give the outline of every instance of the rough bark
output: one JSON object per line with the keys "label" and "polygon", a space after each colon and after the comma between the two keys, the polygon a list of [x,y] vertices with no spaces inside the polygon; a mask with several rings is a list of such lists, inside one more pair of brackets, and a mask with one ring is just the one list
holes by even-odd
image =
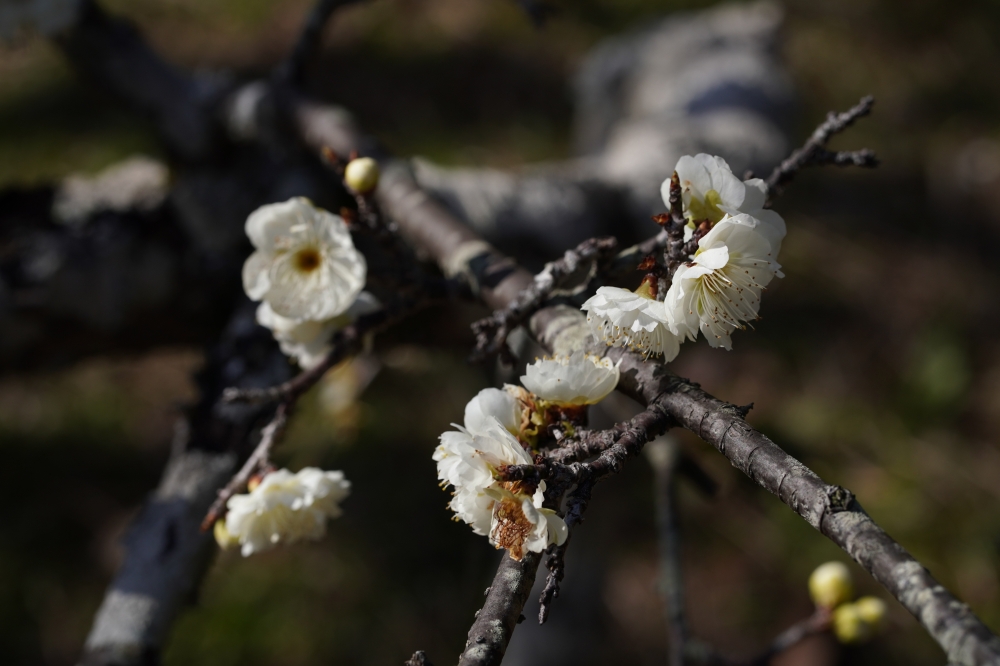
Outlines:
{"label": "rough bark", "polygon": [[516,625],[524,619],[522,611],[535,580],[537,570],[542,556],[536,553],[527,553],[521,561],[514,560],[505,552],[490,588],[483,608],[477,612],[475,621],[471,627],[465,649],[459,659],[459,666],[486,666],[500,663]]}
{"label": "rough bark", "polygon": [[567,350],[590,345],[591,351],[621,362],[621,380],[618,389],[642,403],[656,408],[718,449],[739,470],[774,495],[851,556],[915,616],[946,653],[951,663],[972,666],[1000,663],[1000,640],[970,609],[936,581],[928,570],[871,519],[848,489],[829,484],[746,422],[744,410],[707,394],[694,383],[670,373],[663,364],[646,362],[640,355],[613,348],[594,346],[583,314],[564,306],[541,311],[532,320],[533,331],[546,347]]}
{"label": "rough bark", "polygon": [[252,303],[244,302],[230,321],[222,341],[209,351],[207,364],[198,377],[202,399],[178,422],[172,454],[158,487],[132,523],[124,541],[125,557],[98,611],[79,664],[83,666],[151,666],[159,663],[159,655],[175,618],[194,595],[215,548],[211,534],[200,531],[200,525],[219,488],[226,483],[250,449],[251,434],[270,414],[269,406],[224,404],[218,400],[227,386],[266,387],[287,378],[291,368],[267,332],[254,324]]}

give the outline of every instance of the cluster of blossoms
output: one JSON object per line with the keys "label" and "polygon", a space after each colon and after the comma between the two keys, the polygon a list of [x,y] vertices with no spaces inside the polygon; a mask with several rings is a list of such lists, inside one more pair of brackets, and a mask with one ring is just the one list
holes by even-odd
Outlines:
{"label": "cluster of blossoms", "polygon": [[550,544],[561,545],[567,537],[568,527],[554,509],[544,507],[545,482],[534,484],[522,481],[502,481],[498,472],[505,466],[533,463],[533,456],[550,425],[560,424],[569,429],[582,418],[587,406],[599,402],[617,387],[620,369],[610,361],[578,352],[570,356],[540,359],[528,366],[521,380],[523,387],[507,385],[502,389],[485,388],[466,405],[463,426],[455,425],[456,430],[443,433],[434,455],[441,484],[453,486],[454,491],[450,506],[456,518],[469,524],[477,534],[486,535],[495,547],[507,549],[512,558],[520,560],[526,552],[541,552]]}
{"label": "cluster of blossoms", "polygon": [[224,521],[217,522],[215,528],[216,539],[223,548],[239,545],[243,557],[272,548],[280,543],[288,544],[307,539],[317,540],[325,536],[327,519],[341,515],[339,504],[349,493],[350,485],[341,471],[324,471],[317,468],[307,467],[294,474],[286,469],[277,470],[252,483],[249,493],[232,496],[227,503],[228,512]]}
{"label": "cluster of blossoms", "polygon": [[317,364],[329,349],[329,342],[334,332],[361,316],[379,308],[379,302],[363,290],[367,271],[365,259],[355,248],[346,224],[342,218],[312,205],[308,199],[297,197],[284,202],[262,206],[251,214],[246,223],[246,232],[256,250],[243,266],[243,282],[246,293],[253,300],[261,301],[257,311],[257,322],[271,330],[284,353],[296,359],[300,366],[307,369]]}
{"label": "cluster of blossoms", "polygon": [[[676,356],[684,339],[695,340],[700,330],[711,346],[731,349],[731,333],[758,317],[761,293],[775,276],[783,277],[776,259],[786,231],[784,220],[775,212],[764,208],[768,188],[762,179],[739,180],[722,158],[700,154],[681,157],[675,170],[681,185],[684,215],[687,220],[685,242],[700,234],[697,251],[675,271],[670,287],[661,300],[656,297],[655,281],[646,279],[636,292],[616,287],[602,287],[582,307],[597,338],[615,346],[622,346],[651,355],[662,355],[667,362]],[[668,207],[671,182],[667,178],[662,187],[663,200]]]}
{"label": "cluster of blossoms", "polygon": [[[251,300],[260,301],[256,314],[257,322],[271,330],[283,353],[295,359],[302,368],[309,369],[320,363],[329,350],[333,334],[359,317],[375,311],[381,306],[371,294],[363,291],[368,270],[364,257],[355,247],[344,219],[314,206],[308,199],[297,197],[284,202],[261,206],[248,217],[245,230],[255,250],[244,264],[242,273],[244,289]],[[307,467],[294,474],[286,469],[270,472],[248,484],[248,493],[235,495],[228,500],[226,517],[215,524],[215,537],[222,547],[239,546],[244,557],[280,544],[323,537],[328,519],[340,516],[339,502],[348,496],[350,485],[341,471],[328,471]],[[348,165],[350,186],[368,192],[377,184],[378,173],[373,161],[362,159]]]}
{"label": "cluster of blossoms", "polygon": [[887,612],[886,604],[878,597],[866,596],[851,602],[853,594],[853,583],[849,569],[843,563],[834,561],[818,566],[810,576],[808,584],[810,595],[818,608],[830,614],[830,623],[834,634],[842,643],[856,643],[863,642],[873,637],[885,624]]}

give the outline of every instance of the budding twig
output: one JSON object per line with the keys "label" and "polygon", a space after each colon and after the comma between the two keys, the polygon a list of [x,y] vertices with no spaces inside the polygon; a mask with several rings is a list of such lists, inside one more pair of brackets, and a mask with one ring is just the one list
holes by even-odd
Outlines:
{"label": "budding twig", "polygon": [[742,662],[738,662],[737,666],[767,666],[773,657],[790,648],[809,637],[830,630],[831,614],[829,610],[824,608],[817,608],[813,615],[791,626],[776,637],[764,652],[752,659]]}
{"label": "budding twig", "polygon": [[353,323],[334,333],[330,343],[331,349],[319,364],[301,373],[287,382],[269,388],[226,388],[222,396],[224,402],[264,403],[282,401],[293,401],[306,392],[320,380],[327,371],[345,359],[361,351],[367,336],[381,331],[430,304],[453,297],[458,291],[458,285],[452,281],[425,279],[416,294],[400,294],[378,311],[360,317]]}
{"label": "budding twig", "polygon": [[565,286],[569,278],[579,275],[582,270],[587,270],[588,274],[584,280],[584,287],[617,248],[617,240],[612,237],[590,238],[571,250],[567,250],[561,259],[548,263],[542,271],[535,276],[531,285],[520,293],[517,298],[506,307],[495,311],[490,316],[472,323],[472,328],[477,340],[476,345],[470,357],[472,362],[480,362],[492,356],[505,353],[507,339],[511,332],[523,323],[552,297],[556,291]]}
{"label": "budding twig", "polygon": [[231,497],[246,487],[253,474],[268,467],[270,460],[270,453],[276,441],[284,432],[293,404],[289,402],[283,402],[278,406],[272,419],[261,431],[260,441],[242,467],[224,487],[218,491],[217,497],[210,507],[201,525],[202,531],[209,530],[225,513],[226,504]]}
{"label": "budding twig", "polygon": [[829,151],[825,146],[832,137],[848,128],[858,119],[869,114],[874,104],[874,96],[865,96],[857,105],[842,113],[830,112],[824,122],[819,125],[803,146],[796,150],[776,167],[766,180],[768,187],[768,205],[781,194],[784,188],[802,168],[815,165],[857,166],[868,168],[875,168],[879,162],[873,151],[866,149],[855,151]]}

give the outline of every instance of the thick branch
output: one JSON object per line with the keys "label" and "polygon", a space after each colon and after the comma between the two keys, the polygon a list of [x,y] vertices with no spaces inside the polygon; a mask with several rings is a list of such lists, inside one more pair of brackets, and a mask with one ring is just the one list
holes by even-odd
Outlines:
{"label": "thick branch", "polygon": [[254,325],[254,306],[246,301],[234,316],[221,342],[209,351],[207,365],[198,378],[202,398],[179,423],[172,454],[159,486],[131,525],[125,541],[126,555],[99,609],[80,661],[83,666],[152,666],[160,664],[159,652],[166,640],[175,617],[191,599],[213,553],[214,541],[198,528],[218,490],[230,477],[246,452],[243,447],[255,426],[268,415],[269,409],[248,405],[219,405],[218,400],[224,387],[272,385],[288,375],[289,366],[266,330]]}
{"label": "thick branch", "polygon": [[67,223],[53,214],[54,192],[49,189],[0,191],[0,370],[57,366],[91,354],[139,351],[166,344],[204,344],[216,336],[238,292],[239,258],[209,252],[191,239],[175,208],[163,201],[146,210],[139,206],[125,210],[98,210]]}
{"label": "thick branch", "polygon": [[476,619],[471,628],[466,646],[459,660],[459,666],[495,666],[500,664],[515,627],[523,618],[521,612],[534,582],[541,555],[536,553],[528,553],[519,561],[514,560],[505,552],[482,609],[477,612]]}
{"label": "thick branch", "polygon": [[154,121],[170,148],[186,159],[197,159],[208,156],[217,140],[218,129],[213,118],[211,105],[222,94],[219,86],[198,81],[165,62],[149,48],[131,24],[121,19],[109,17],[93,0],[82,0],[75,24],[54,37],[71,65],[107,88]]}
{"label": "thick branch", "polygon": [[503,353],[506,349],[506,340],[511,333],[571,281],[579,289],[584,289],[617,247],[617,240],[612,237],[590,239],[572,249],[565,252],[562,258],[546,264],[545,268],[533,278],[532,284],[521,292],[515,300],[506,307],[496,310],[488,317],[473,323],[472,327],[477,339],[476,346],[471,356],[472,362],[480,362],[494,355]]}
{"label": "thick branch", "polygon": [[941,586],[919,562],[880,528],[864,511],[851,492],[841,487],[827,484],[811,470],[747,424],[739,408],[712,397],[691,382],[674,376],[661,364],[644,363],[640,356],[612,348],[607,356],[622,359],[622,381],[619,388],[643,402],[659,404],[680,425],[694,432],[714,446],[745,474],[785,503],[814,527],[843,549],[878,581],[918,619],[943,649],[952,663],[969,666],[998,663],[1000,659],[1000,640],[969,608]]}

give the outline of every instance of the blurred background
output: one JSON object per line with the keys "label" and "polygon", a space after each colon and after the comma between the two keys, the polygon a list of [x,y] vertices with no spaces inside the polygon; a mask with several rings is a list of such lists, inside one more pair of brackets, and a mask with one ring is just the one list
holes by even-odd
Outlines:
{"label": "blurred background", "polygon": [[[1000,5],[989,0],[787,0],[780,52],[797,94],[788,136],[797,145],[830,109],[846,109],[868,92],[878,99],[874,114],[834,141],[837,148],[871,147],[883,161],[876,172],[818,169],[802,174],[777,205],[790,227],[781,258],[786,277],[770,287],[755,331],[739,334],[731,353],[687,344],[673,367],[725,401],[756,404],[748,420],[830,482],[851,488],[872,516],[990,625],[1000,629],[1000,357],[997,255],[1000,233]],[[476,391],[497,381],[493,371],[465,363],[473,340],[467,324],[485,313],[470,307],[432,310],[378,340],[375,357],[337,373],[308,396],[275,460],[293,469],[308,465],[345,470],[355,489],[324,542],[274,550],[245,560],[231,551],[219,554],[193,607],[179,620],[163,659],[168,666],[392,664],[423,648],[435,664],[455,658],[499,558],[484,539],[449,519],[430,455],[436,441]],[[73,664],[120,556],[119,538],[163,469],[178,408],[196,395],[190,378],[203,359],[199,347],[89,360],[50,372],[0,376],[0,503],[0,654],[5,664]],[[423,155],[441,164],[508,167],[571,155],[572,75],[588,51],[603,38],[674,12],[699,10],[716,3],[657,0],[560,1],[544,29],[536,29],[515,3],[502,0],[379,0],[342,11],[308,74],[313,90],[337,89],[338,98],[397,155]],[[847,556],[693,436],[682,443],[721,486],[714,499],[681,482],[683,549],[691,630],[728,654],[749,656],[811,610],[805,582],[815,565]],[[644,458],[599,488],[569,552],[566,579],[547,626],[537,628],[535,593],[508,652],[510,664],[652,664],[666,661],[665,629],[657,589],[652,474]],[[24,35],[0,47],[0,187],[36,185],[104,167],[134,154],[163,157],[151,128],[71,72],[58,51],[41,38]],[[265,73],[287,53],[309,4],[303,0],[106,0],[103,7],[134,20],[161,55],[185,67]],[[914,620],[853,564],[859,588],[890,602],[890,628],[870,645],[844,649],[823,636],[782,655],[781,664],[941,664],[944,656]]]}

